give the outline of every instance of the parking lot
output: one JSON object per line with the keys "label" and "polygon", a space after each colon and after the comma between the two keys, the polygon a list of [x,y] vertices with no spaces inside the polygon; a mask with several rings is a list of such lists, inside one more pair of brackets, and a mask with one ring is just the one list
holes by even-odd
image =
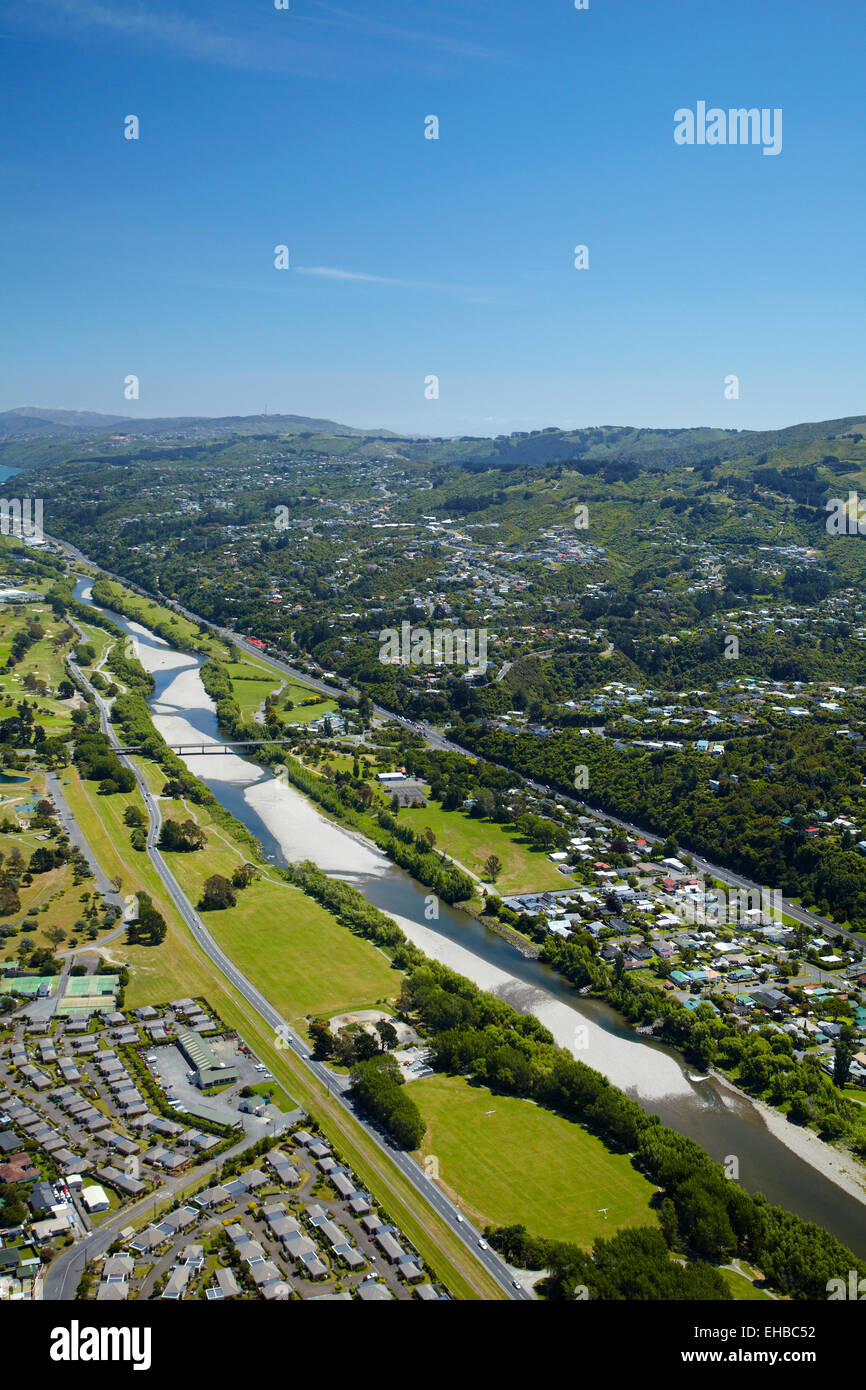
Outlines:
{"label": "parking lot", "polygon": [[[149,1060],[148,1064],[155,1077],[162,1085],[169,1099],[177,1099],[181,1105],[188,1108],[203,1104],[217,1112],[229,1123],[241,1122],[248,1132],[258,1132],[263,1124],[260,1118],[239,1112],[237,1107],[241,1092],[245,1087],[258,1085],[268,1078],[265,1073],[256,1071],[257,1059],[241,1051],[234,1041],[218,1038],[209,1043],[218,1057],[235,1068],[239,1079],[226,1089],[213,1094],[203,1093],[191,1080],[192,1067],[176,1044],[162,1045],[149,1049],[145,1055]],[[178,1107],[179,1115],[185,1113]]]}

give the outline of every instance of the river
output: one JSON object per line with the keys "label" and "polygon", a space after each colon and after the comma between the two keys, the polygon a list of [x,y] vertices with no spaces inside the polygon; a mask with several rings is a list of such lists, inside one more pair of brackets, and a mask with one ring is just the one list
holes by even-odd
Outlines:
{"label": "river", "polygon": [[[191,771],[206,783],[223,805],[257,836],[267,857],[278,864],[309,857],[328,873],[352,882],[368,900],[396,919],[408,937],[430,955],[544,1022],[561,1045],[601,1072],[669,1126],[697,1140],[716,1161],[736,1158],[742,1185],[828,1229],[860,1256],[866,1257],[866,1206],[844,1186],[825,1175],[827,1162],[836,1157],[815,1138],[712,1079],[694,1082],[678,1054],[662,1044],[637,1036],[605,1003],[582,998],[546,964],[528,959],[468,915],[440,903],[438,920],[426,920],[426,891],[373,846],[328,819],[290,784],[235,754],[215,751],[225,746],[218,729],[214,704],[202,686],[199,658],[178,651],[140,625],[112,612],[111,619],[137,643],[140,662],[154,675],[155,690],[149,701],[155,726],[169,743],[192,742],[214,745],[214,753],[184,757]],[[93,606],[89,580],[78,581],[75,596]]]}

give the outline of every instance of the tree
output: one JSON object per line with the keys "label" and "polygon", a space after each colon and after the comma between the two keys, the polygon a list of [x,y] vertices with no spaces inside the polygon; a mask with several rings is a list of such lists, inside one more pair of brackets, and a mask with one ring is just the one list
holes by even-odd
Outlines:
{"label": "tree", "polygon": [[163,916],[154,906],[151,897],[143,891],[137,894],[138,918],[127,926],[127,936],[130,943],[152,946],[160,944],[165,938],[167,933],[167,925]]}
{"label": "tree", "polygon": [[334,1048],[334,1037],[327,1022],[321,1018],[314,1018],[309,1025],[309,1031],[313,1046],[314,1055],[318,1058],[326,1059],[332,1056]]}
{"label": "tree", "polygon": [[21,910],[21,902],[13,882],[0,882],[0,917],[13,915]]}
{"label": "tree", "polygon": [[179,852],[192,852],[202,849],[206,843],[206,835],[203,829],[191,818],[181,822],[171,819],[166,819],[162,827],[158,847]]}
{"label": "tree", "polygon": [[53,945],[56,949],[66,938],[67,934],[64,929],[58,926],[54,926],[46,930],[45,934],[47,938]]}
{"label": "tree", "polygon": [[398,1045],[399,1040],[397,1031],[393,1024],[388,1020],[381,1020],[376,1024],[376,1028],[380,1041],[383,1050],[387,1051],[392,1049]]}
{"label": "tree", "polygon": [[365,1030],[362,1030],[353,1037],[354,1056],[355,1060],[360,1062],[369,1060],[377,1055],[379,1051],[379,1045],[375,1036]]}
{"label": "tree", "polygon": [[843,1030],[834,1046],[834,1067],[833,1078],[836,1085],[841,1089],[846,1085],[849,1079],[851,1063],[854,1055],[854,1045],[850,1038],[844,1035],[851,1030]]}
{"label": "tree", "polygon": [[358,1062],[352,1069],[352,1090],[359,1104],[385,1127],[397,1144],[406,1149],[419,1148],[425,1132],[425,1126],[417,1105],[406,1093],[402,1085],[399,1066],[390,1054],[380,1054],[370,1060]]}
{"label": "tree", "polygon": [[429,827],[425,827],[422,833],[428,844],[431,849],[435,848],[436,838],[434,831]]}
{"label": "tree", "polygon": [[55,852],[46,846],[37,846],[31,857],[28,869],[30,873],[35,874],[47,872],[55,867]]}
{"label": "tree", "polygon": [[236,905],[236,895],[229,880],[219,874],[213,874],[204,881],[202,896],[198,904],[199,910],[221,910]]}
{"label": "tree", "polygon": [[16,1184],[0,1184],[0,1219],[4,1226],[15,1227],[24,1223],[27,1219],[28,1209],[21,1190]]}
{"label": "tree", "polygon": [[502,862],[496,854],[490,854],[486,859],[484,863],[484,869],[487,876],[490,881],[495,882],[502,869]]}

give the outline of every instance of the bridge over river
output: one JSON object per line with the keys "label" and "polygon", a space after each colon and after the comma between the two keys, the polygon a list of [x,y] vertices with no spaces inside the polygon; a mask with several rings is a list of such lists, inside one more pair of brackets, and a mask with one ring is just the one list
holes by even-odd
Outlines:
{"label": "bridge over river", "polygon": [[[266,739],[229,742],[214,742],[171,744],[167,745],[172,751],[181,756],[220,754],[229,754],[237,750],[272,745],[290,745],[294,740],[290,738],[270,738]],[[144,752],[144,745],[131,745],[117,748],[117,753],[136,754]]]}

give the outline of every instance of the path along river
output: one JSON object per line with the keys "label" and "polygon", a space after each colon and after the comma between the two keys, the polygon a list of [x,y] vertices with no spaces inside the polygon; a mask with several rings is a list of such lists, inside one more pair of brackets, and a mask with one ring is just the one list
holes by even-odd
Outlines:
{"label": "path along river", "polygon": [[[430,955],[544,1022],[560,1044],[605,1075],[665,1123],[696,1140],[718,1161],[736,1157],[741,1185],[827,1228],[859,1255],[866,1257],[866,1195],[861,1181],[847,1174],[837,1155],[813,1136],[714,1079],[690,1081],[689,1070],[673,1050],[635,1035],[605,1003],[581,998],[546,965],[523,956],[468,915],[440,904],[438,921],[425,919],[425,889],[388,861],[375,847],[327,819],[296,789],[233,753],[216,752],[184,758],[193,773],[204,781],[223,805],[255,834],[273,863],[310,858],[328,873],[351,882],[371,902],[396,919],[408,937]],[[200,659],[177,651],[140,625],[111,612],[111,619],[137,642],[139,659],[153,675],[157,686],[149,702],[155,726],[170,744],[191,741],[222,746],[213,703],[199,679]],[[89,580],[79,581],[75,597],[92,605]]]}

